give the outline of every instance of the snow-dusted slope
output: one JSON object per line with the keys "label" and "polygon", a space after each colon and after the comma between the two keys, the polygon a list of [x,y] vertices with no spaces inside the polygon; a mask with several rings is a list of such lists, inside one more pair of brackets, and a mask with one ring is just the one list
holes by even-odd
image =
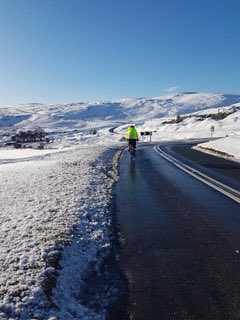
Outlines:
{"label": "snow-dusted slope", "polygon": [[136,122],[171,116],[178,114],[184,114],[206,109],[211,108],[217,108],[234,104],[240,101],[240,95],[229,95],[209,93],[181,93],[177,94],[172,94],[149,99],[126,99],[117,101],[88,103],[81,103],[62,105],[49,105],[35,104],[19,105],[15,107],[0,109],[0,128],[3,129],[12,125],[12,129],[23,129],[39,126],[51,131],[61,127],[70,129],[75,128],[79,129],[84,127],[86,123],[93,121],[113,121]]}

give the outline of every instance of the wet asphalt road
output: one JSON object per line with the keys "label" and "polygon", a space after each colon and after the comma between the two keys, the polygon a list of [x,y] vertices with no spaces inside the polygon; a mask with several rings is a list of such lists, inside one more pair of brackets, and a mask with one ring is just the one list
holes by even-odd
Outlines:
{"label": "wet asphalt road", "polygon": [[[120,166],[120,177],[117,187],[116,209],[121,235],[120,265],[129,282],[129,319],[139,320],[182,319],[240,319],[240,244],[240,206],[231,200],[180,170],[154,152],[152,147],[139,147],[136,160],[130,161],[129,155],[125,153]],[[212,174],[222,177],[222,173],[212,170],[217,160],[210,157]],[[239,187],[239,183],[234,177],[227,177],[234,185]],[[224,170],[231,169],[231,163],[224,163]],[[181,156],[189,152],[181,150]],[[205,162],[205,171],[210,169]],[[180,151],[173,148],[172,152]],[[218,162],[217,166],[222,167]]]}

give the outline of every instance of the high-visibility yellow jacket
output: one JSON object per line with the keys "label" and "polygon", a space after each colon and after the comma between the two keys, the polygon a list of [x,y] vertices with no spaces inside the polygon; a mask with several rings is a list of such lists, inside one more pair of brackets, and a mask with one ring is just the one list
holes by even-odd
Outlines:
{"label": "high-visibility yellow jacket", "polygon": [[138,140],[138,135],[137,131],[135,127],[129,127],[127,132],[126,134],[126,138],[129,139],[133,139]]}

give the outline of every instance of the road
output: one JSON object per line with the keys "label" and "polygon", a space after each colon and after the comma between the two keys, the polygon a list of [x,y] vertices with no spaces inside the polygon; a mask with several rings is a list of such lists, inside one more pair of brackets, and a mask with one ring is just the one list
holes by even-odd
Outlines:
{"label": "road", "polygon": [[[128,280],[129,290],[129,298],[128,317],[135,320],[184,319],[229,319],[240,319],[240,205],[236,202],[194,178],[178,168],[155,152],[151,146],[141,147],[137,150],[137,158],[132,161],[126,151],[120,166],[120,177],[117,187],[116,207],[119,226],[121,245],[119,260],[123,272]],[[183,146],[164,147],[167,151],[190,164],[186,157],[198,162],[196,166],[218,178],[229,183],[240,191],[238,177],[240,168],[231,162],[200,153]],[[224,175],[228,172],[228,177],[224,179]]]}

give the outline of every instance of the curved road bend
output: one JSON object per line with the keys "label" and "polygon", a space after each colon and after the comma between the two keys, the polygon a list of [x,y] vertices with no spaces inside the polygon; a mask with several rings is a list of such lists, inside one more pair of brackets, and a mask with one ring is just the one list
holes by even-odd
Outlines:
{"label": "curved road bend", "polygon": [[120,177],[117,187],[117,196],[116,203],[118,222],[120,226],[122,247],[120,253],[119,259],[121,267],[129,282],[129,319],[140,320],[183,319],[212,319],[240,319],[240,244],[240,205],[188,175],[154,152],[153,147],[139,147],[136,158],[133,162],[125,152],[120,167]]}

